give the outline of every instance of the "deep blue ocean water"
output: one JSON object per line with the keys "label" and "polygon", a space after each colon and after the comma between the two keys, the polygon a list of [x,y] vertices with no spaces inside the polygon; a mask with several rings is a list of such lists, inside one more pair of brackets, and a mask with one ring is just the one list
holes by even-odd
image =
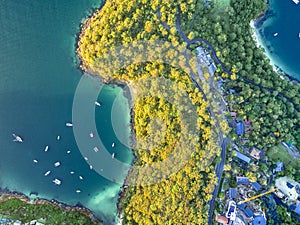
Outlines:
{"label": "deep blue ocean water", "polygon": [[[272,62],[281,68],[285,72],[291,76],[300,80],[300,34],[300,4],[296,4],[291,0],[269,0],[269,8],[265,16],[262,21],[260,21],[256,28],[257,28],[259,38],[261,42]],[[278,33],[277,36],[274,34]]]}
{"label": "deep blue ocean water", "polygon": [[[108,180],[89,168],[89,165],[82,156],[77,146],[72,128],[66,127],[64,123],[72,121],[72,107],[75,90],[82,75],[77,68],[78,62],[75,52],[75,43],[80,24],[86,16],[92,13],[94,9],[100,6],[101,0],[75,0],[71,1],[61,0],[1,0],[0,5],[0,152],[0,188],[7,188],[27,194],[31,192],[38,192],[39,197],[58,200],[70,204],[75,204],[79,202],[88,207],[111,224],[116,212],[116,206],[117,196],[121,185]],[[132,154],[129,148],[119,142],[116,133],[121,134],[124,140],[129,139],[130,131],[130,119],[128,101],[123,95],[122,89],[118,87],[104,86],[98,98],[102,106],[95,108],[95,118],[88,118],[96,120],[99,136],[110,153],[114,152],[117,159],[129,163],[132,159]],[[24,143],[13,142],[12,132],[22,136]],[[111,118],[112,105],[116,108],[114,117],[117,118],[112,125]],[[62,185],[55,185],[52,181],[55,177],[62,181]],[[95,88],[97,81],[91,83],[87,90]],[[60,160],[61,166],[55,168],[53,163]],[[49,170],[53,171],[45,178],[44,173]],[[49,144],[49,150],[45,153],[44,148]],[[58,135],[62,136],[60,140],[56,139]],[[33,163],[34,159],[38,159],[38,163]],[[81,193],[76,193],[77,189],[81,189]],[[115,148],[110,147],[114,141]],[[79,176],[85,178],[80,181]],[[74,171],[74,176],[69,172]],[[70,154],[65,153],[70,150]]]}

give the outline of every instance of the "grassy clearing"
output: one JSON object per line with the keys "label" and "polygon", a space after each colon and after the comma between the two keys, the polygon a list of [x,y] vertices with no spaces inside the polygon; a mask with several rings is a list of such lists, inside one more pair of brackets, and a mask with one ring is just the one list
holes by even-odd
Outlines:
{"label": "grassy clearing", "polygon": [[290,164],[292,167],[300,169],[300,161],[299,159],[295,159],[291,157],[291,156],[285,149],[281,144],[279,144],[271,149],[267,152],[267,156],[273,161],[281,161],[286,165]]}

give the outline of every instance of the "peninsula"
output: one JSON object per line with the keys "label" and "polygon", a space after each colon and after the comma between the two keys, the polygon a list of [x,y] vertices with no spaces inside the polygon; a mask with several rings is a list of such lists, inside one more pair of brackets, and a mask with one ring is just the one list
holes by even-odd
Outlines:
{"label": "peninsula", "polygon": [[[163,176],[156,171],[147,176],[131,171],[127,178],[119,205],[121,218],[124,224],[212,224],[213,213],[219,222],[243,221],[239,224],[251,224],[255,221],[266,221],[267,207],[256,208],[255,214],[242,207],[242,203],[251,201],[256,192],[263,190],[266,194],[277,191],[281,188],[277,183],[276,188],[273,174],[268,176],[269,168],[281,163],[271,154],[283,144],[288,143],[288,148],[296,154],[300,143],[300,85],[286,78],[274,71],[262,48],[255,45],[250,22],[261,15],[267,7],[267,0],[221,1],[196,0],[186,1],[160,0],[154,1],[136,0],[120,1],[108,1],[85,22],[80,35],[77,50],[83,70],[96,74],[104,78],[128,83],[134,98],[138,99],[133,106],[133,131],[136,141],[134,151],[135,156],[134,167],[145,168],[167,160],[172,156],[170,164],[180,167],[176,172]],[[299,179],[299,172],[287,167],[286,172],[278,175],[283,176],[288,175],[295,179]],[[183,94],[173,98],[167,93],[179,93],[183,89],[193,104],[189,105]],[[160,82],[162,77],[177,84],[171,87]],[[186,158],[181,153],[192,149],[190,157]],[[229,191],[231,197],[227,197],[220,189]],[[259,204],[257,198],[255,204],[249,205],[250,209]],[[261,161],[262,155],[267,155],[267,161]],[[188,141],[181,144],[179,136]],[[160,168],[164,172],[173,168]],[[236,212],[246,216],[241,219]],[[196,113],[196,118],[192,116],[193,109]],[[139,84],[140,79],[147,80]],[[224,208],[228,208],[227,212],[222,212]],[[285,221],[282,215],[279,221]],[[176,164],[184,161],[184,165]],[[243,197],[240,192],[247,193]],[[261,179],[261,184],[255,184]],[[214,208],[217,201],[218,207]]]}

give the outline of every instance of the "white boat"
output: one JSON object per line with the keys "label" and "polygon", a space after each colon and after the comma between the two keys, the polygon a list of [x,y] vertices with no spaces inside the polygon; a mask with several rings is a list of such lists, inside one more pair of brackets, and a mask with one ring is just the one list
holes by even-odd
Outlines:
{"label": "white boat", "polygon": [[93,167],[93,166],[91,165],[89,166],[92,171]]}
{"label": "white boat", "polygon": [[112,153],[112,157],[114,160],[115,154],[115,153]]}
{"label": "white boat", "polygon": [[95,147],[92,149],[96,152],[98,152],[100,150],[96,147]]}
{"label": "white boat", "polygon": [[74,174],[75,172],[74,171],[70,171],[70,174]]}
{"label": "white boat", "polygon": [[48,176],[51,172],[50,170],[48,171],[44,174],[44,176]]}
{"label": "white boat", "polygon": [[58,140],[60,140],[60,136],[58,134],[57,139]]}
{"label": "white boat", "polygon": [[47,145],[44,150],[46,153],[48,151],[49,147],[48,145]]}
{"label": "white boat", "polygon": [[23,141],[23,139],[19,136],[13,133],[14,134],[12,134],[15,139],[13,141],[22,143]]}
{"label": "white boat", "polygon": [[56,163],[55,161],[54,166],[57,167],[61,165],[59,161],[57,162]]}
{"label": "white boat", "polygon": [[53,181],[53,183],[57,184],[55,185],[60,185],[61,183],[62,182],[58,179],[56,177]]}
{"label": "white boat", "polygon": [[298,36],[300,39],[300,33],[299,31]]}
{"label": "white boat", "polygon": [[70,154],[72,152],[69,150],[65,153]]}
{"label": "white boat", "polygon": [[94,136],[93,131],[92,133],[91,131],[89,135],[92,139]]}
{"label": "white boat", "polygon": [[112,147],[116,146],[115,145],[115,143],[112,143]]}
{"label": "white boat", "polygon": [[278,36],[278,33],[277,32],[273,34],[274,37]]}
{"label": "white boat", "polygon": [[71,123],[67,122],[66,125],[68,127],[72,127],[74,125]]}
{"label": "white boat", "polygon": [[82,191],[78,189],[77,188],[76,193],[80,193]]}
{"label": "white boat", "polygon": [[97,106],[101,106],[101,104],[97,101],[95,101],[95,105]]}
{"label": "white boat", "polygon": [[83,180],[83,177],[81,176],[78,177],[80,178],[78,179]]}
{"label": "white boat", "polygon": [[34,163],[38,163],[38,160],[34,159],[33,161]]}
{"label": "white boat", "polygon": [[299,0],[293,0],[294,3],[297,4],[300,2]]}
{"label": "white boat", "polygon": [[88,161],[88,157],[84,157],[85,160]]}

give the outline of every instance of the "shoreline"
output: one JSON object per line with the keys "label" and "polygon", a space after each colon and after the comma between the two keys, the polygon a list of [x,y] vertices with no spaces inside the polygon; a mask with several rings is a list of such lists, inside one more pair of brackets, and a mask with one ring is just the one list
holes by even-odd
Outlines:
{"label": "shoreline", "polygon": [[[46,204],[50,204],[50,205],[59,207],[62,211],[67,212],[77,212],[89,218],[90,218],[93,223],[94,224],[99,225],[103,223],[103,221],[96,216],[91,210],[85,207],[79,202],[75,205],[74,206],[66,204],[67,203],[60,202],[54,199],[49,200],[44,198],[35,197],[33,200],[31,199],[26,195],[20,192],[16,191],[10,191],[10,190],[6,188],[4,189],[0,188],[0,202],[3,202],[10,199],[17,199],[22,201],[28,204],[42,205]],[[33,194],[37,195],[37,192]]]}
{"label": "shoreline", "polygon": [[[100,7],[93,12],[92,14],[85,18],[83,22],[80,25],[79,31],[76,36],[75,43],[75,52],[79,62],[77,69],[81,71],[83,75],[85,73],[91,76],[95,77],[105,84],[113,86],[115,85],[122,88],[123,94],[128,101],[130,113],[130,142],[129,144],[134,158],[131,165],[134,165],[137,159],[135,154],[133,150],[136,142],[134,126],[134,113],[133,102],[134,96],[133,98],[134,89],[130,85],[130,83],[125,81],[109,78],[105,78],[95,71],[92,70],[85,65],[85,60],[84,62],[82,58],[79,49],[79,41],[83,33],[89,25],[91,20],[94,16],[96,14],[104,7],[106,1],[103,1]],[[131,166],[126,176],[118,194],[117,205],[116,203],[117,208],[116,215],[116,224],[121,225],[123,220],[122,209],[120,205],[123,198],[125,198],[125,194],[127,190],[128,186],[128,180],[132,171],[132,167]]]}
{"label": "shoreline", "polygon": [[263,48],[264,50],[264,54],[269,60],[274,72],[282,79],[284,80],[285,79],[293,83],[300,83],[300,80],[288,74],[282,69],[281,69],[280,65],[277,65],[266,52],[267,50],[262,43],[259,37],[258,30],[257,25],[258,27],[258,23],[261,26],[268,16],[268,10],[270,6],[269,1],[268,4],[268,8],[263,12],[256,18],[251,20],[250,22],[251,32],[252,39],[253,39],[257,48]]}

